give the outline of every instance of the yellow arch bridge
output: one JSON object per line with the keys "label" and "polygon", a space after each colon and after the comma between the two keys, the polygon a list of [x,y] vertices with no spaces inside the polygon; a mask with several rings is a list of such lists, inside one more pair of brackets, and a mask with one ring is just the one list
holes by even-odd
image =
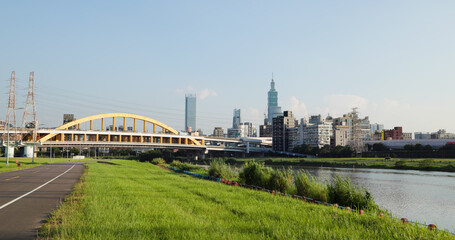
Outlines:
{"label": "yellow arch bridge", "polygon": [[[204,147],[204,138],[184,135],[178,135],[178,131],[154,119],[138,115],[125,113],[109,113],[90,116],[75,120],[53,129],[40,129],[36,135],[36,141],[44,145],[59,145],[83,143],[94,145],[124,146],[133,145],[137,146],[164,145],[174,145],[182,147],[185,146],[193,148],[199,148]],[[33,135],[29,134],[23,140],[28,142],[33,141]],[[88,125],[84,131],[80,127],[84,124]],[[132,125],[133,126],[127,127],[127,119]],[[107,126],[108,119],[111,125]],[[117,123],[120,119],[120,124]]]}
{"label": "yellow arch bridge", "polygon": [[[75,147],[126,148],[161,148],[195,150],[198,152],[251,152],[264,152],[270,150],[271,143],[265,143],[261,140],[255,139],[242,139],[214,138],[198,136],[179,135],[178,131],[159,121],[146,117],[138,115],[125,113],[109,113],[90,116],[75,120],[53,129],[39,129],[35,135],[31,129],[19,129],[15,131],[10,130],[10,134],[16,132],[23,136],[22,141],[19,145],[24,147],[24,154],[30,157],[33,153],[32,146],[37,145],[41,148],[54,147]],[[8,151],[14,154],[14,145],[19,146],[10,142],[10,149]],[[6,134],[5,130],[0,130],[1,134]],[[36,136],[35,141],[32,139]]]}

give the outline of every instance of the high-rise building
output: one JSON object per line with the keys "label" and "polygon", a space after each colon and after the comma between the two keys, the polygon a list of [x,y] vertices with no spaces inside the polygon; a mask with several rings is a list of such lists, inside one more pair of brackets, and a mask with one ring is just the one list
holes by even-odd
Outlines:
{"label": "high-rise building", "polygon": [[264,121],[264,125],[260,125],[259,128],[260,133],[259,136],[262,137],[272,137],[273,131],[272,126],[268,118],[265,118]]}
{"label": "high-rise building", "polygon": [[292,151],[296,143],[297,138],[298,130],[295,125],[296,121],[291,111],[284,111],[284,116],[278,116],[273,119],[273,130],[272,147],[274,151],[281,151],[288,152]]}
{"label": "high-rise building", "polygon": [[320,121],[313,123],[309,123],[304,127],[302,129],[302,140],[303,144],[309,145],[320,148],[326,145],[330,145],[331,138],[333,134],[332,129],[332,121],[330,120],[323,120],[321,119]]}
{"label": "high-rise building", "polygon": [[431,134],[428,132],[425,133],[421,132],[415,132],[414,134],[414,138],[417,139],[431,139]]}
{"label": "high-rise building", "polygon": [[232,128],[237,129],[239,128],[241,121],[241,110],[239,109],[234,109],[233,114],[233,123]]}
{"label": "high-rise building", "polygon": [[382,132],[384,128],[384,125],[382,124],[373,123],[375,124],[370,124],[370,130],[372,134],[376,133],[377,132]]}
{"label": "high-rise building", "polygon": [[71,122],[75,120],[74,115],[75,114],[64,114],[63,117],[63,124],[65,124]]}
{"label": "high-rise building", "polygon": [[282,116],[281,108],[282,107],[278,106],[278,93],[275,89],[275,83],[272,76],[271,87],[271,88],[268,92],[268,116],[269,122],[273,124],[273,119],[279,116]]}
{"label": "high-rise building", "polygon": [[222,127],[215,127],[213,132],[213,136],[216,137],[224,137],[224,131]]}
{"label": "high-rise building", "polygon": [[241,110],[239,109],[234,109],[233,114],[233,121],[232,128],[228,128],[227,133],[229,138],[237,138],[242,137],[243,133],[242,134],[242,129],[244,130],[241,125]]}
{"label": "high-rise building", "polygon": [[187,94],[185,98],[185,131],[188,131],[188,129],[196,130],[196,95],[194,94]]}
{"label": "high-rise building", "polygon": [[253,123],[249,122],[243,122],[245,123],[241,123],[240,128],[244,130],[243,131],[242,137],[257,137],[257,130]]}
{"label": "high-rise building", "polygon": [[314,115],[310,116],[309,120],[309,124],[318,124],[322,122],[322,118],[320,114],[318,115]]}
{"label": "high-rise building", "polygon": [[[65,124],[73,121],[76,120],[74,116],[74,114],[64,114],[63,117],[63,124]],[[67,129],[72,130],[76,129],[76,126],[72,126]]]}
{"label": "high-rise building", "polygon": [[350,137],[350,130],[349,126],[343,125],[337,125],[333,127],[333,135],[331,145],[332,147],[341,146],[346,146],[348,145],[351,138]]}
{"label": "high-rise building", "polygon": [[403,140],[402,129],[402,127],[394,127],[394,129],[387,130],[383,130],[383,140]]}

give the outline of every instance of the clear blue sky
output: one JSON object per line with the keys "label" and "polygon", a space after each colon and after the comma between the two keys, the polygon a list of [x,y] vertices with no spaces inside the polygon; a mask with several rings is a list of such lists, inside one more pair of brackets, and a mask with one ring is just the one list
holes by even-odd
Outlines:
{"label": "clear blue sky", "polygon": [[[0,100],[0,119],[6,115],[10,71],[16,71],[17,83],[17,107],[23,107],[26,97],[29,71],[35,71],[37,109],[39,121],[49,127],[61,125],[63,113],[73,113],[79,118],[95,114],[113,112],[125,112],[143,115],[159,120],[179,130],[184,128],[184,93],[197,93],[197,127],[208,133],[216,126],[231,127],[233,108],[242,108],[242,120],[260,124],[266,111],[267,93],[273,71],[282,110],[293,110],[297,117],[319,114],[339,116],[357,105],[362,116],[369,116],[372,123],[382,123],[388,128],[403,126],[405,132],[434,131],[443,128],[455,133],[454,119],[455,61],[455,1],[262,1],[1,1],[0,6],[0,78],[3,89]],[[19,123],[23,113],[18,111],[17,118]]]}

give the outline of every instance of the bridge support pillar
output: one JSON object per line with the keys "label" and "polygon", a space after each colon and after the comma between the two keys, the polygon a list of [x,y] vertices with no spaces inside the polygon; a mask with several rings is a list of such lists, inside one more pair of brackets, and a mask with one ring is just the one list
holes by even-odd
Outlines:
{"label": "bridge support pillar", "polygon": [[7,148],[6,146],[4,147],[5,157],[8,155],[9,155],[9,158],[14,158],[14,153],[15,149],[14,145],[9,145]]}
{"label": "bridge support pillar", "polygon": [[24,147],[24,157],[31,158],[32,158],[34,153],[33,152],[33,146],[28,146],[28,145]]}

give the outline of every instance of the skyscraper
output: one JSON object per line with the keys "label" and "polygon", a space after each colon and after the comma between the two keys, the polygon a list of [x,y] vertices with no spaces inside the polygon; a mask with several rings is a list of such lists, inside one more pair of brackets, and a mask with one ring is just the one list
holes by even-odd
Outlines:
{"label": "skyscraper", "polygon": [[[195,131],[196,129],[196,95],[194,94],[187,94],[185,97],[185,131]],[[188,129],[191,128],[191,130]]]}
{"label": "skyscraper", "polygon": [[234,109],[233,114],[233,123],[232,128],[229,128],[227,132],[229,138],[236,138],[241,137],[241,113],[240,109]]}
{"label": "skyscraper", "polygon": [[232,128],[237,129],[239,128],[241,121],[241,110],[239,109],[234,109],[233,114],[233,124]]}
{"label": "skyscraper", "polygon": [[278,106],[278,93],[275,89],[275,83],[272,75],[271,88],[268,92],[268,118],[270,123],[273,123],[273,118],[274,118],[278,116],[282,116],[281,108],[282,107]]}

